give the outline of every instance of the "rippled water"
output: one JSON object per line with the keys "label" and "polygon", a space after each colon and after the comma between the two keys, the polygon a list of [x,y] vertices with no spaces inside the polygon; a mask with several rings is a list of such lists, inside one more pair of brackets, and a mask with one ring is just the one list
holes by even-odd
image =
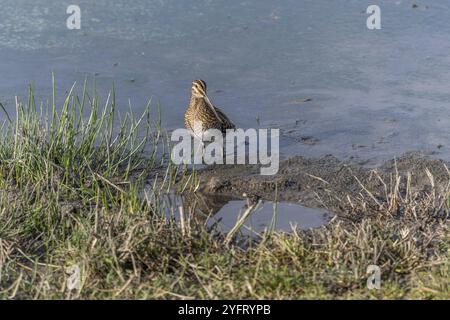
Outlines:
{"label": "rippled water", "polygon": [[[81,9],[81,30],[67,30],[66,25],[66,8],[72,1],[50,0],[3,0],[0,24],[0,100],[12,111],[14,94],[25,95],[27,84],[33,81],[41,98],[46,99],[50,92],[52,69],[56,74],[60,98],[74,81],[82,82],[86,75],[95,76],[100,93],[104,98],[114,80],[120,107],[126,109],[130,98],[135,112],[142,111],[148,96],[152,95],[161,103],[164,124],[169,129],[181,127],[192,78],[201,78],[207,80],[211,99],[226,111],[239,127],[282,127],[281,147],[283,156],[298,154],[309,156],[333,154],[340,158],[374,162],[397,155],[409,150],[425,150],[445,159],[450,159],[450,108],[449,71],[450,34],[449,1],[438,0],[412,8],[412,1],[377,1],[382,13],[382,30],[366,29],[366,7],[374,1],[348,0],[272,1],[178,0],[156,1],[138,0],[132,1],[76,0]],[[300,103],[303,98],[312,98],[309,102]]]}

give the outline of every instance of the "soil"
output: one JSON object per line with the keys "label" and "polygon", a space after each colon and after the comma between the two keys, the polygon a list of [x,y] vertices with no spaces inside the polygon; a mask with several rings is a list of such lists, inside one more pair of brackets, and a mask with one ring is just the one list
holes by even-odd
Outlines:
{"label": "soil", "polygon": [[220,165],[210,166],[200,170],[198,174],[200,181],[200,192],[216,196],[221,195],[225,197],[240,198],[260,198],[264,200],[294,202],[308,207],[325,208],[329,211],[341,216],[347,216],[354,212],[356,208],[361,209],[361,203],[365,211],[370,214],[371,206],[386,202],[391,195],[391,191],[396,181],[396,176],[400,177],[399,192],[404,192],[408,186],[413,194],[425,194],[431,190],[434,185],[438,190],[444,188],[450,177],[447,163],[441,160],[430,159],[422,153],[415,152],[405,154],[399,158],[388,161],[378,168],[367,168],[348,162],[344,162],[330,155],[315,159],[309,159],[299,156],[281,162],[278,174],[271,176],[260,175],[259,165]]}

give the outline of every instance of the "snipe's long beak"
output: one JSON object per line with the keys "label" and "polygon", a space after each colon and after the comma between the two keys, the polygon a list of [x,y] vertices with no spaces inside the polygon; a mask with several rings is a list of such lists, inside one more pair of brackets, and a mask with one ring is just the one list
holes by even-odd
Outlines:
{"label": "snipe's long beak", "polygon": [[208,95],[204,95],[204,99],[207,105],[211,108],[217,119],[221,122],[223,122],[222,120],[217,113],[214,107],[207,96]]}

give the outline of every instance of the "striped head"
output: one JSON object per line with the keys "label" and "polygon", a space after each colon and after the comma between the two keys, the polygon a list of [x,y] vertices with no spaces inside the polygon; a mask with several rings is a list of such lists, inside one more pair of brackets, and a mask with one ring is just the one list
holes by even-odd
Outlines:
{"label": "striped head", "polygon": [[192,84],[192,90],[191,88],[192,98],[198,98],[203,99],[206,104],[211,110],[214,114],[217,119],[221,122],[223,122],[222,120],[217,113],[216,109],[215,108],[210,101],[206,93],[206,82],[202,80],[194,80]]}
{"label": "striped head", "polygon": [[201,80],[194,80],[192,83],[192,87],[191,91],[192,97],[199,98],[205,98],[206,96],[206,85],[205,81]]}

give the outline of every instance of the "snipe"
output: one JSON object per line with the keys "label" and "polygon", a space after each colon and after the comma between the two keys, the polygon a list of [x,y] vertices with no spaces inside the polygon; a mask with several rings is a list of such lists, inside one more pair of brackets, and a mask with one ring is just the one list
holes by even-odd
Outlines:
{"label": "snipe", "polygon": [[190,104],[184,115],[185,127],[195,136],[193,137],[201,138],[205,131],[209,129],[219,129],[224,135],[227,129],[235,129],[235,125],[231,121],[220,109],[212,105],[206,93],[206,83],[202,80],[194,80],[192,84]]}

